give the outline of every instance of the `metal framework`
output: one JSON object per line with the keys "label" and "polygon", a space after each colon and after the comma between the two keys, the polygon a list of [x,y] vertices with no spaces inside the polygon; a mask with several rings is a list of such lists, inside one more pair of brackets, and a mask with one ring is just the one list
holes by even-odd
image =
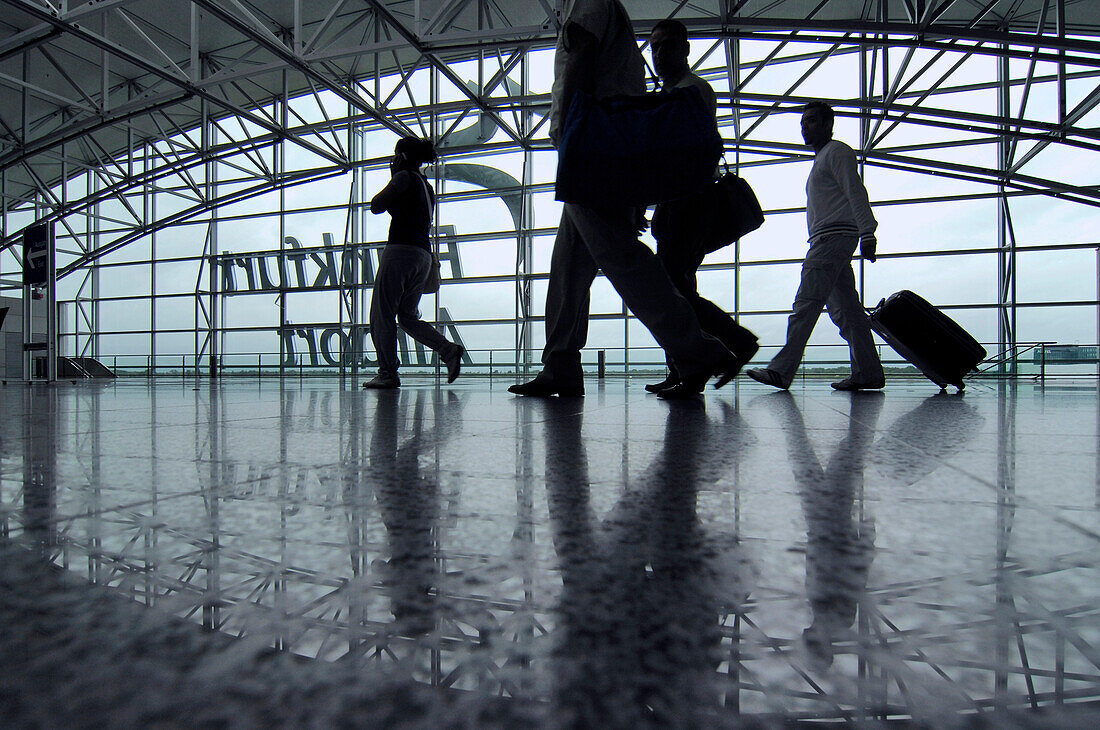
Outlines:
{"label": "metal framework", "polygon": [[[147,357],[212,362],[222,351],[226,332],[263,328],[228,324],[215,264],[224,253],[219,237],[226,216],[256,197],[280,202],[233,215],[279,218],[279,251],[286,251],[285,217],[302,209],[287,204],[287,193],[298,186],[347,185],[343,247],[369,244],[362,213],[369,194],[364,177],[385,164],[376,140],[410,132],[434,138],[448,153],[437,179],[476,183],[491,197],[513,199],[515,230],[455,235],[470,243],[509,237],[517,243],[514,269],[451,279],[465,283],[515,282],[515,312],[506,317],[455,317],[458,324],[497,324],[514,329],[515,363],[529,361],[538,309],[535,243],[553,228],[535,225],[537,202],[553,180],[534,171],[538,154],[550,152],[546,136],[547,84],[537,78],[556,33],[562,0],[358,0],[251,2],[244,0],[100,0],[93,2],[4,0],[0,33],[0,288],[14,285],[21,228],[37,219],[56,221],[65,311],[65,349],[73,354],[106,355],[104,335],[148,335]],[[893,257],[962,256],[984,251],[996,260],[997,299],[948,304],[997,310],[996,343],[1003,352],[1018,345],[1018,314],[1023,308],[1056,305],[1095,308],[1100,328],[1098,295],[1066,301],[1018,301],[1019,253],[1099,248],[1094,240],[1019,241],[1012,212],[1018,200],[1057,199],[1093,212],[1100,202],[1095,178],[1062,175],[1049,159],[1095,160],[1100,150],[1100,6],[1080,0],[627,0],[640,36],[660,17],[680,17],[696,38],[696,69],[718,88],[729,156],[742,169],[797,163],[808,158],[796,139],[777,134],[775,120],[815,96],[826,95],[842,118],[858,120],[860,156],[866,169],[937,177],[960,192],[902,194],[874,200],[880,208],[917,202],[995,200],[996,239],[992,246],[885,254]],[[149,294],[117,295],[100,284],[105,269],[132,260],[124,249],[147,244]],[[732,273],[734,312],[746,316],[783,314],[780,308],[743,306],[742,270],[786,264],[796,257],[747,257],[738,245],[731,259],[705,268]],[[159,292],[157,272],[166,262],[198,261],[196,290]],[[171,257],[159,255],[158,235],[198,223],[206,227],[203,245]],[[148,299],[149,325],[131,328],[103,322],[102,306]],[[341,327],[361,325],[366,283],[354,280],[329,319]],[[489,168],[516,150],[523,154],[522,173],[492,180],[455,171],[475,161]],[[158,303],[182,297],[194,301],[195,321],[159,323]],[[193,351],[158,352],[157,334],[196,333]],[[443,202],[476,200],[478,192],[445,189]],[[618,310],[605,317],[624,321],[623,347],[632,342],[628,314]],[[283,299],[278,330],[289,326]]]}
{"label": "metal framework", "polygon": [[[56,222],[68,353],[107,356],[104,337],[137,335],[148,345],[140,357],[197,368],[241,352],[225,344],[226,333],[287,331],[290,288],[280,281],[277,325],[232,323],[225,312],[239,300],[227,296],[215,266],[243,254],[226,232],[229,222],[276,220],[278,244],[248,251],[294,256],[289,220],[303,213],[342,210],[343,238],[310,253],[369,253],[372,242],[363,208],[395,132],[429,135],[447,149],[447,163],[436,170],[444,206],[505,198],[513,229],[441,232],[468,245],[515,242],[506,270],[464,272],[453,263],[435,311],[462,313],[458,286],[502,286],[515,293],[506,316],[456,316],[456,324],[507,329],[513,364],[530,362],[541,307],[538,247],[554,230],[539,214],[553,185],[547,171],[545,51],[553,46],[562,0],[182,0],[0,0],[0,290],[18,288],[20,230],[38,219]],[[1077,0],[625,0],[642,36],[659,17],[681,17],[695,38],[696,69],[718,88],[730,162],[749,172],[799,165],[808,154],[774,123],[847,73],[844,91],[825,94],[845,120],[855,120],[863,168],[943,183],[875,200],[878,210],[921,203],[988,201],[995,205],[991,245],[883,253],[884,262],[953,261],[980,254],[997,283],[992,302],[961,292],[954,308],[995,312],[997,346],[1009,351],[1019,343],[1019,313],[1049,307],[1089,309],[1100,340],[1100,295],[1022,301],[1018,291],[1021,256],[1097,252],[1092,276],[1100,289],[1100,241],[1067,239],[1055,226],[1046,240],[1020,240],[1017,209],[1036,200],[1063,202],[1094,217],[1100,202],[1096,179],[1058,167],[1070,159],[1086,170],[1100,170],[1100,3]],[[231,507],[217,492],[227,452],[216,393],[195,401],[211,431],[196,434],[195,454],[212,470],[199,486],[211,531],[200,534],[158,527],[157,513],[111,513],[123,523],[104,527],[94,492],[86,495],[87,532],[51,536],[57,563],[87,562],[89,579],[195,616],[209,627],[242,634],[276,616],[293,616],[310,630],[280,638],[280,647],[324,658],[357,651],[379,662],[426,654],[427,680],[441,686],[490,687],[508,696],[525,696],[525,688],[507,684],[503,655],[461,665],[456,648],[477,643],[538,644],[547,607],[525,593],[483,605],[489,628],[448,624],[443,643],[429,650],[366,619],[368,607],[348,600],[386,596],[382,582],[346,592],[339,574],[287,562],[285,553],[239,553],[221,546],[219,511]],[[961,606],[942,632],[908,633],[893,623],[887,607],[902,599],[917,607],[934,585],[881,585],[861,608],[858,636],[846,655],[898,656],[930,677],[970,671],[992,674],[992,692],[959,692],[977,710],[1020,696],[1031,705],[1095,695],[1096,654],[1084,639],[1097,620],[1092,607],[1048,608],[1029,591],[1032,578],[1077,567],[1079,555],[1059,555],[1033,574],[1012,566],[1010,546],[1015,498],[1013,394],[1001,414],[996,569],[964,577],[1012,611],[973,618]],[[763,593],[722,615],[723,647],[729,651],[727,704],[734,709],[771,694],[818,717],[886,716],[900,703],[887,665],[861,666],[861,700],[838,707],[755,620],[796,597]],[[753,304],[744,278],[793,264],[795,256],[758,255],[737,245],[726,260],[706,265],[732,286],[732,310],[745,317],[782,316],[784,309]],[[361,482],[356,473],[288,473],[282,442],[282,472],[247,482],[276,485],[278,515],[303,506],[290,489]],[[536,552],[530,528],[532,453],[517,453],[517,551]],[[360,579],[372,548],[368,515],[347,511],[347,543],[336,550]],[[367,282],[339,282],[328,324],[353,328],[362,322]],[[980,637],[999,630],[996,661],[978,665],[965,653],[935,652],[947,631]],[[111,272],[136,268],[149,277],[149,293],[121,294],[102,282]],[[107,322],[102,308],[148,301],[148,327]],[[362,432],[341,433],[341,463],[359,465],[367,449]],[[294,204],[294,192],[326,185],[341,192],[328,206]],[[28,437],[27,475],[57,456],[52,444]],[[100,485],[100,444],[80,444],[88,484]],[[163,290],[167,267],[187,265],[193,290]],[[1027,648],[1051,640],[1059,653],[1051,668],[1028,658]],[[194,312],[193,320],[162,319],[157,312],[179,301]],[[630,320],[620,309],[596,316],[623,325],[623,346],[631,342]],[[201,231],[186,251],[165,242],[174,231]],[[194,340],[188,349],[158,349],[162,334]],[[1090,671],[1066,670],[1066,652]],[[792,205],[771,207],[776,218],[799,210]],[[327,509],[325,493],[305,509]],[[73,431],[97,440],[97,426]]]}

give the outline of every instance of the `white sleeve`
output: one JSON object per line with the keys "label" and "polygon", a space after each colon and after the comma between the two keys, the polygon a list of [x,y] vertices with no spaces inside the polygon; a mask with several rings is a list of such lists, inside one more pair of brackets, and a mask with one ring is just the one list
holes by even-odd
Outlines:
{"label": "white sleeve", "polygon": [[838,185],[848,202],[861,237],[868,234],[873,234],[877,228],[877,222],[872,212],[866,187],[859,175],[854,151],[846,145],[838,145],[836,152],[831,157],[831,168]]}

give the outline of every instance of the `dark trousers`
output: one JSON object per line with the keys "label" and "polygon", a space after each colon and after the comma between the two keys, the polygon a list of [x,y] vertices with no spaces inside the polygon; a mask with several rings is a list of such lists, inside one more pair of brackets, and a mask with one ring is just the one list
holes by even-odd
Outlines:
{"label": "dark trousers", "polygon": [[[657,253],[675,287],[688,301],[695,313],[703,331],[717,338],[739,359],[746,360],[754,354],[757,346],[757,337],[716,304],[698,294],[697,271],[706,254],[703,246],[709,212],[703,207],[702,198],[691,198],[658,205],[653,218],[653,234],[657,242]],[[666,357],[669,370],[674,376],[678,376],[674,363]]]}
{"label": "dark trousers", "polygon": [[389,244],[383,250],[372,294],[370,313],[370,333],[376,350],[380,374],[396,376],[399,365],[397,350],[397,325],[417,341],[442,355],[448,355],[457,346],[421,319],[418,307],[431,262],[431,255],[427,250],[414,246]]}
{"label": "dark trousers", "polygon": [[582,379],[580,352],[587,340],[591,284],[601,269],[633,314],[640,320],[683,372],[692,375],[711,372],[726,355],[727,349],[703,330],[691,306],[678,292],[652,251],[638,239],[633,208],[624,207],[601,210],[566,203],[564,207],[552,254],[546,302],[546,341],[542,359],[544,367],[536,380],[550,380],[565,385],[579,384]]}

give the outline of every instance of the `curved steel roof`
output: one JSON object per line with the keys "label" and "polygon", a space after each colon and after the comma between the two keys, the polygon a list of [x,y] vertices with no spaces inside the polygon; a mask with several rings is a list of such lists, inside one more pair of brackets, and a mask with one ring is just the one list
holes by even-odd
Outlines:
{"label": "curved steel roof", "polygon": [[[349,104],[357,116],[400,131],[404,125],[362,79],[431,66],[468,96],[467,103],[492,117],[496,112],[487,90],[472,90],[448,68],[453,62],[483,53],[499,54],[507,66],[528,49],[552,44],[564,0],[109,0],[0,0],[0,164],[9,209],[84,168],[108,168],[134,146],[196,129],[203,118],[237,118],[260,138],[292,139],[337,167],[348,162],[340,147],[291,134],[289,121],[273,110],[272,99],[327,90]],[[1100,68],[1100,2],[1092,0],[624,0],[640,32],[668,15],[682,19],[695,33],[775,38],[778,32],[813,38],[845,33],[858,42],[886,38],[907,45],[967,44],[995,53],[1043,59],[1090,69]],[[140,174],[124,169],[108,187],[124,188],[140,183]],[[72,204],[48,199],[56,215]]]}

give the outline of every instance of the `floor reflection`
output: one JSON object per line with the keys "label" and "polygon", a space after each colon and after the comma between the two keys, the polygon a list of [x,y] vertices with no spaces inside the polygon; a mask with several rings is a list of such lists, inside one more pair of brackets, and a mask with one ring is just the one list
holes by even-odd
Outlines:
{"label": "floor reflection", "polygon": [[[557,610],[561,624],[556,638],[555,715],[567,726],[622,726],[692,724],[703,721],[699,714],[714,710],[720,690],[714,674],[721,661],[715,544],[702,528],[696,510],[701,474],[719,474],[738,458],[738,446],[745,443],[745,433],[737,419],[715,424],[708,419],[701,402],[669,403],[662,447],[651,464],[628,488],[605,517],[597,518],[591,507],[587,449],[581,436],[583,415],[567,400],[544,403],[547,499],[564,588]],[[738,593],[738,587],[725,584],[721,589]],[[736,556],[724,555],[724,560],[737,562]]]}
{"label": "floor reflection", "polygon": [[24,389],[23,394],[24,412],[34,415],[23,422],[22,504],[23,508],[23,530],[28,542],[40,555],[48,555],[57,541],[57,529],[55,519],[57,480],[57,415],[58,402],[56,389]]}
{"label": "floor reflection", "polygon": [[767,398],[781,423],[799,492],[807,529],[806,548],[806,594],[812,613],[812,623],[801,633],[814,669],[821,672],[832,664],[837,642],[843,641],[852,646],[858,645],[850,631],[855,621],[857,605],[864,599],[870,566],[874,557],[874,520],[863,508],[865,462],[868,449],[872,443],[885,396],[882,392],[857,392],[851,394],[846,433],[823,468],[808,437],[802,416],[789,392],[777,392]]}
{"label": "floor reflection", "polygon": [[[436,627],[436,601],[439,585],[436,574],[436,558],[438,554],[437,528],[440,497],[438,480],[419,464],[424,444],[441,445],[447,437],[461,429],[461,400],[453,396],[418,392],[409,415],[402,408],[399,393],[395,391],[377,393],[370,439],[370,467],[367,483],[373,484],[380,516],[387,533],[389,559],[375,561],[374,568],[385,573],[384,584],[389,588],[395,632],[410,635],[427,633]],[[450,415],[437,428],[425,434],[425,409],[430,396],[435,410],[450,406]],[[400,436],[400,423],[408,415],[411,420],[407,435]],[[358,499],[351,503],[356,509],[362,504]]]}
{"label": "floor reflection", "polygon": [[[289,693],[344,709],[331,693],[354,676],[399,715],[403,693],[414,692],[413,721],[438,713],[469,723],[634,726],[733,726],[750,717],[766,726],[795,718],[874,721],[908,717],[935,726],[954,724],[968,713],[1041,712],[1060,721],[1100,697],[1100,582],[1097,578],[1100,401],[1095,388],[1048,389],[1004,383],[946,396],[912,383],[882,393],[832,394],[825,385],[772,394],[748,385],[692,402],[659,402],[616,380],[582,399],[515,399],[489,381],[452,389],[430,387],[368,393],[329,382],[240,381],[217,384],[119,383],[108,387],[0,388],[0,544],[0,621],[20,630],[0,639],[0,659],[13,669],[0,687],[5,697],[71,697],[73,707],[108,717],[120,707],[155,707],[165,696],[97,701],[86,684],[31,684],[26,663],[133,674],[127,662],[182,678],[199,656],[214,675],[244,666],[263,697]],[[294,660],[277,671],[228,661],[232,646]],[[202,696],[210,708],[231,700],[211,685]],[[117,634],[131,620],[142,624],[140,638]],[[26,724],[15,703],[0,720]],[[140,613],[120,623],[124,603]]]}

